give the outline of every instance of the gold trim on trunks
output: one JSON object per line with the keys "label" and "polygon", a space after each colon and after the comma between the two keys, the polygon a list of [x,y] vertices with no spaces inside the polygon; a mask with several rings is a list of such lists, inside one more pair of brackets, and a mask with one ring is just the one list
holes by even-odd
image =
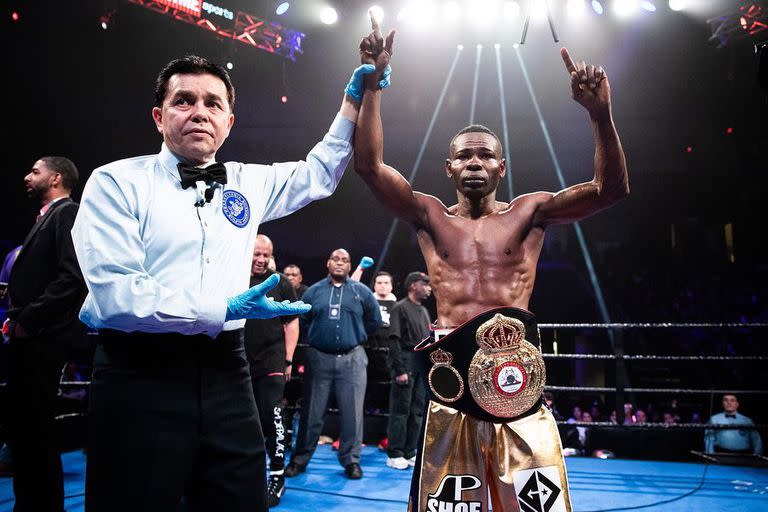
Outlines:
{"label": "gold trim on trunks", "polygon": [[[447,402],[454,402],[463,396],[464,390],[464,382],[459,372],[451,364],[454,356],[450,353],[438,348],[429,355],[433,365],[428,374],[428,383],[431,390],[440,400]],[[453,396],[445,396],[450,388],[459,387]],[[438,387],[442,388],[442,393],[437,390]],[[455,377],[455,381],[451,383],[452,377]]]}
{"label": "gold trim on trunks", "polygon": [[488,413],[499,417],[510,418],[517,416],[529,410],[540,398],[543,391],[546,375],[545,365],[539,349],[525,339],[525,325],[520,320],[497,314],[493,318],[481,325],[476,332],[476,341],[479,347],[470,364],[468,374],[470,392],[480,407]]}

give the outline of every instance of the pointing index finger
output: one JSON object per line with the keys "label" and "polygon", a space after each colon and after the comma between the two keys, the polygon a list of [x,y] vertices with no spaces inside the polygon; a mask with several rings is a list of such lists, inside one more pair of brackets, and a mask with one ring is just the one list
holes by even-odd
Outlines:
{"label": "pointing index finger", "polygon": [[370,18],[371,24],[372,29],[376,38],[379,39],[381,38],[381,33],[378,21],[374,15],[374,14],[373,10],[369,9],[368,13]]}
{"label": "pointing index finger", "polygon": [[569,74],[574,72],[577,70],[572,59],[571,58],[567,48],[561,48],[560,54],[564,63]]}

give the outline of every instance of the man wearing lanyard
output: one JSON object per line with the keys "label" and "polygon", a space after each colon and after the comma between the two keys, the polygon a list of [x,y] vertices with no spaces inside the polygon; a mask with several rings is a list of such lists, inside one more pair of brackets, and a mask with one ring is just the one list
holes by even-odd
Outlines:
{"label": "man wearing lanyard", "polygon": [[358,479],[362,477],[362,470],[359,463],[362,444],[363,424],[363,405],[366,389],[368,360],[365,351],[361,345],[382,323],[379,307],[372,292],[364,285],[349,278],[351,263],[349,253],[343,249],[336,249],[327,260],[328,277],[311,286],[303,296],[303,301],[313,306],[301,319],[308,325],[308,338],[307,361],[310,381],[308,386],[309,396],[304,398],[307,409],[307,429],[300,429],[295,452],[284,474],[289,478],[305,471],[316,447],[323,425],[330,389],[334,389],[340,417],[340,443],[338,457],[348,479]]}
{"label": "man wearing lanyard", "polygon": [[183,495],[193,510],[266,510],[265,450],[243,345],[244,319],[304,313],[310,308],[304,304],[269,301],[264,294],[279,282],[277,274],[248,290],[252,253],[260,223],[286,216],[312,201],[329,196],[336,187],[351,155],[351,139],[359,107],[360,78],[373,67],[358,67],[348,87],[340,110],[326,135],[302,161],[266,165],[214,161],[233,124],[234,90],[227,70],[200,57],[190,56],[170,62],[157,77],[152,117],[164,140],[159,154],[112,162],[94,171],[85,188],[80,211],[73,230],[74,243],[89,293],[79,315],[83,323],[100,330],[91,391],[91,436],[88,454],[86,506],[89,511],[173,510]]}

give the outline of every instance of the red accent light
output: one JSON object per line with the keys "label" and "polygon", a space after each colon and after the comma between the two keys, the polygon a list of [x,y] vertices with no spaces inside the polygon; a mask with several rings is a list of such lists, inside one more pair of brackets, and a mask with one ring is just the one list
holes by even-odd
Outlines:
{"label": "red accent light", "polygon": [[202,0],[154,0],[156,3],[165,5],[174,10],[189,14],[196,17],[201,17],[202,11]]}
{"label": "red accent light", "polygon": [[768,29],[768,23],[766,23],[766,9],[758,2],[747,2],[738,9],[743,14],[739,18],[739,23],[743,30],[745,31],[751,36]]}
{"label": "red accent light", "polygon": [[733,133],[733,129],[732,127],[728,127],[726,130],[726,133],[730,135],[731,134]]}
{"label": "red accent light", "polygon": [[693,152],[693,148],[690,146],[689,145],[686,149],[687,154],[688,153],[692,153]]}
{"label": "red accent light", "polygon": [[211,11],[217,6],[198,0],[128,0],[128,2],[139,5],[147,9],[185,23],[193,24],[206,31],[211,32],[223,38],[231,39],[295,61],[296,55],[302,53],[301,44],[303,33],[287,29],[280,24],[264,20],[254,15],[238,11],[234,13],[225,9],[225,15],[221,16],[218,12]]}
{"label": "red accent light", "polygon": [[285,95],[281,96],[281,101],[283,104],[287,103],[288,99],[289,98]]}
{"label": "red accent light", "polygon": [[18,13],[14,11],[11,15],[11,17],[14,22],[18,21],[20,17]]}

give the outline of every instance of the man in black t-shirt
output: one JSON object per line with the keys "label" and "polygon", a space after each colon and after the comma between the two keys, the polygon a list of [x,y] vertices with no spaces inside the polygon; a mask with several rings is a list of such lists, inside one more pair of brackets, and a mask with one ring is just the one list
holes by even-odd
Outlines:
{"label": "man in black t-shirt", "polygon": [[[247,321],[245,327],[245,347],[250,366],[253,388],[267,450],[270,460],[270,479],[268,485],[268,502],[270,507],[277,506],[285,490],[284,477],[284,461],[286,445],[285,431],[283,423],[283,396],[286,381],[290,380],[292,368],[292,360],[299,336],[299,322],[296,316],[286,316],[269,319],[252,319]],[[258,234],[253,255],[250,287],[259,284],[275,273],[267,267],[273,252],[273,244],[268,237]],[[285,275],[281,274],[279,284],[266,295],[278,302],[297,300],[295,291],[291,283]]]}
{"label": "man in black t-shirt", "polygon": [[[387,352],[380,349],[390,346],[389,333],[389,320],[392,309],[396,302],[396,297],[392,294],[393,284],[392,274],[380,270],[376,275],[374,283],[374,295],[379,305],[383,325],[367,339],[366,346],[369,360],[368,371],[369,381],[385,381],[390,378]],[[375,394],[380,397],[380,392]]]}
{"label": "man in black t-shirt", "polygon": [[391,369],[392,381],[390,387],[387,458],[386,465],[396,469],[405,469],[414,465],[425,400],[425,389],[421,366],[413,351],[414,347],[429,335],[430,323],[429,313],[422,304],[431,294],[428,275],[422,272],[410,272],[403,283],[409,295],[395,304],[390,313],[390,343],[389,361]]}

